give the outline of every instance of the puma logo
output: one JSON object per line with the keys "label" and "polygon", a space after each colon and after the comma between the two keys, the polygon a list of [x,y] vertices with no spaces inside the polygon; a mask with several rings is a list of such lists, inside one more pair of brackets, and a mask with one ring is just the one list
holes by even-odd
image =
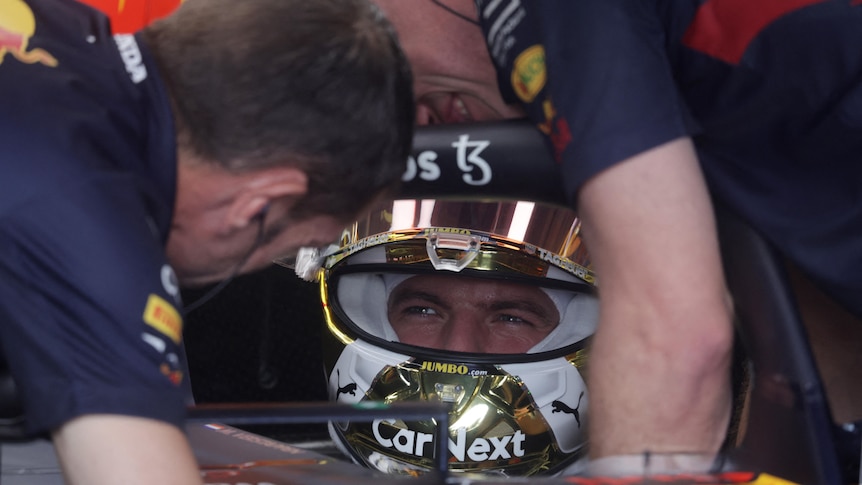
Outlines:
{"label": "puma logo", "polygon": [[552,413],[562,412],[573,415],[580,429],[581,423],[579,409],[584,393],[582,390],[579,397],[578,402],[575,408],[570,407],[562,401],[556,400],[552,402]]}
{"label": "puma logo", "polygon": [[[344,394],[349,394],[354,397],[358,387],[356,383],[350,383],[346,385],[338,387],[336,394],[336,402],[339,395]],[[340,371],[336,368],[337,376],[337,381],[340,385]]]}

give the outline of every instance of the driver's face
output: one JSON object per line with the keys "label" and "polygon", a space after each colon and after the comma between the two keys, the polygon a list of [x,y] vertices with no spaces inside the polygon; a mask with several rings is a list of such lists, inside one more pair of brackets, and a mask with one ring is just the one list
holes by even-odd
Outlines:
{"label": "driver's face", "polygon": [[452,275],[418,275],[405,280],[392,291],[387,304],[388,318],[400,341],[408,344],[444,350],[485,353],[524,353],[545,338],[559,323],[560,315],[551,299],[540,288],[516,283],[477,279]]}

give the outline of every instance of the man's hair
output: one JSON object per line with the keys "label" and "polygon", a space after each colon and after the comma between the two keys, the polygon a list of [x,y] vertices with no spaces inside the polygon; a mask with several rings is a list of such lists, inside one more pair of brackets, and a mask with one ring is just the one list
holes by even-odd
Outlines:
{"label": "man's hair", "polygon": [[409,64],[400,49],[394,30],[378,9],[365,0],[186,0],[174,14],[146,28],[142,35],[152,51],[173,101],[179,144],[197,156],[235,172],[285,165],[301,168],[309,176],[309,193],[293,208],[293,218],[324,214],[350,219],[374,197],[392,188],[404,171],[412,139],[415,112]]}

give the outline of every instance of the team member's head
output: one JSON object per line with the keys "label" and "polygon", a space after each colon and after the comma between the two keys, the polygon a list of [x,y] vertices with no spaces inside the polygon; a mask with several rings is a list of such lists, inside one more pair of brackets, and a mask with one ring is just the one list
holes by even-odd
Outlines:
{"label": "team member's head", "polygon": [[[579,237],[579,222],[572,211],[524,202],[459,202],[436,200],[400,200],[379,208],[345,232],[341,246],[326,258],[320,277],[328,330],[324,356],[332,401],[354,403],[365,401],[433,401],[451,404],[448,463],[451,470],[521,475],[560,471],[575,461],[584,451],[587,410],[586,390],[581,372],[585,370],[586,345],[597,320],[595,279]],[[337,443],[358,462],[392,473],[416,473],[432,465],[434,423],[430,421],[379,420],[372,423],[348,422],[331,423],[331,431]]]}
{"label": "team member's head", "polygon": [[245,268],[259,267],[302,246],[313,246],[332,241],[345,225],[396,182],[404,167],[412,137],[413,107],[410,72],[392,29],[378,9],[364,0],[257,0],[249,3],[226,0],[188,0],[172,15],[143,30],[146,45],[153,52],[172,102],[179,144],[179,176],[175,217],[167,253],[183,284],[205,283],[226,276],[258,241],[259,249],[251,256]]}
{"label": "team member's head", "polygon": [[478,21],[479,17],[474,0],[372,0],[388,17],[398,32],[404,51],[410,62],[414,73],[414,88],[417,105],[417,123],[421,124],[452,123],[520,117],[524,115],[520,105],[505,103],[499,91],[496,74]]}

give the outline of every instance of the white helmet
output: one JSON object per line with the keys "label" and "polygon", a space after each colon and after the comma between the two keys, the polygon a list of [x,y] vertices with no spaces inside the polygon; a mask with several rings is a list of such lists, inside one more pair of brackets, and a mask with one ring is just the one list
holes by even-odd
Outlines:
{"label": "white helmet", "polygon": [[[579,220],[571,210],[528,202],[490,202],[430,200],[399,200],[373,211],[344,233],[340,247],[331,249],[319,274],[326,321],[324,357],[331,401],[344,403],[436,400],[451,404],[447,463],[451,471],[494,473],[507,476],[555,473],[569,466],[585,453],[587,408],[586,389],[581,373],[586,363],[586,346],[598,319],[595,278],[579,236]],[[433,467],[435,421],[429,420],[413,422],[386,420],[330,423],[331,434],[341,449],[358,462],[386,472],[416,474]],[[408,338],[400,315],[405,312],[423,322],[447,312],[448,306],[463,295],[470,309],[483,282],[493,285],[489,294],[498,296],[510,290],[525,296],[515,304],[482,303],[494,313],[494,327],[474,349],[459,344],[456,351],[433,341],[437,326],[420,324],[417,336]],[[524,337],[513,346],[507,346],[506,331],[522,329],[524,311],[528,319],[543,319],[550,325],[529,325],[532,339]],[[418,291],[420,304],[411,299],[399,307],[402,293],[414,297]],[[505,324],[497,316],[505,311]]]}

